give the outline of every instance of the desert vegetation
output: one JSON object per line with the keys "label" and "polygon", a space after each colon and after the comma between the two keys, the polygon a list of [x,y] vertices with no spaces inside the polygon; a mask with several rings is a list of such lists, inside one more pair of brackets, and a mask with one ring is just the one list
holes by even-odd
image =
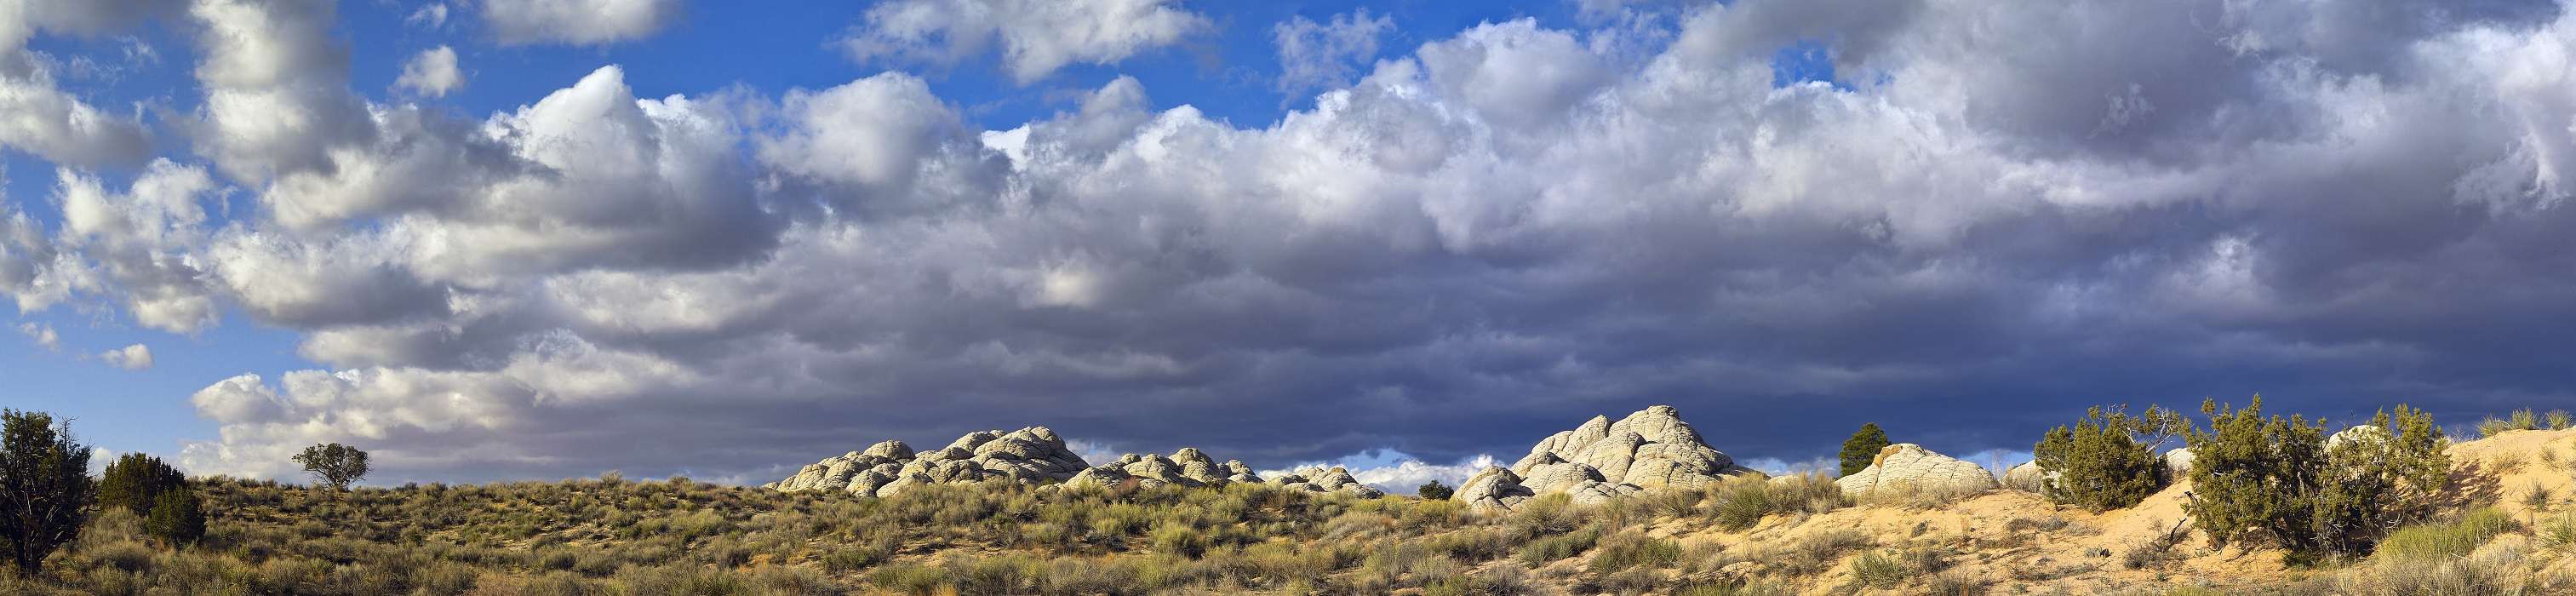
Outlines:
{"label": "desert vegetation", "polygon": [[[2064,471],[2038,493],[2009,489],[1844,495],[1830,470],[1771,478],[1750,475],[1584,506],[1563,493],[1542,494],[1508,510],[1477,510],[1458,500],[1313,492],[1251,482],[1216,487],[1027,485],[1005,481],[925,485],[881,499],[828,491],[789,492],[670,479],[633,482],[614,475],[550,482],[338,488],[322,473],[314,486],[226,478],[186,478],[151,456],[122,456],[80,496],[80,522],[25,569],[0,577],[0,594],[1110,594],[1189,593],[1378,594],[1922,594],[2113,593],[2444,594],[2557,593],[2576,588],[2576,512],[2565,503],[2576,469],[2559,451],[2576,446],[2576,431],[2527,430],[2451,445],[2425,413],[2400,406],[2370,422],[2384,439],[2331,441],[2319,422],[2262,413],[2259,400],[2242,409],[2208,406],[2204,426],[2158,409],[2135,417],[2104,408],[2043,437],[2044,461]],[[27,501],[21,472],[63,483],[65,454],[86,453],[63,425],[38,415],[12,413],[8,466],[11,512]],[[2149,446],[2179,433],[2200,458],[2187,474],[2166,473]],[[44,545],[9,525],[12,553]],[[2498,472],[2504,459],[2554,462]]]}

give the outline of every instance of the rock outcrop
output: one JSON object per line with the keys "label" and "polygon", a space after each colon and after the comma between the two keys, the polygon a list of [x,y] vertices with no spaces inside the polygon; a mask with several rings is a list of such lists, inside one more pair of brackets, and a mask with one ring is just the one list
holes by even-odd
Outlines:
{"label": "rock outcrop", "polygon": [[1125,454],[1117,461],[1083,470],[1066,481],[1067,485],[1115,486],[1133,479],[1142,487],[1176,484],[1189,487],[1214,486],[1243,482],[1258,483],[1262,480],[1245,464],[1238,460],[1229,460],[1220,464],[1196,448],[1183,448],[1168,456],[1153,454]]}
{"label": "rock outcrop", "polygon": [[2175,480],[2188,478],[2193,467],[2196,457],[2193,451],[2186,447],[2169,450],[2162,456],[2161,460],[2169,472],[2169,478]]}
{"label": "rock outcrop", "polygon": [[796,475],[763,487],[784,491],[842,491],[864,496],[891,496],[910,486],[939,483],[966,483],[1005,479],[1028,485],[1067,480],[1090,467],[1066,447],[1063,439],[1044,426],[1035,426],[1005,433],[997,430],[972,432],[937,450],[917,453],[901,441],[884,441],[861,451],[834,457],[804,467]]}
{"label": "rock outcrop", "polygon": [[2043,492],[2048,481],[2054,479],[2057,474],[2042,467],[2035,461],[2020,464],[2008,469],[2003,482],[2005,486],[2035,492]]}
{"label": "rock outcrop", "polygon": [[1834,481],[1846,495],[1859,496],[1878,491],[1897,490],[1947,490],[1980,491],[1997,487],[1996,478],[1981,466],[1946,456],[1909,443],[1901,443],[1883,448],[1869,467]]}
{"label": "rock outcrop", "polygon": [[1659,488],[1697,489],[1729,476],[1759,473],[1736,465],[1730,457],[1706,445],[1691,426],[1680,420],[1674,407],[1658,404],[1614,422],[1600,415],[1572,430],[1560,432],[1534,445],[1529,454],[1509,468],[1489,468],[1464,483],[1454,497],[1478,508],[1512,508],[1525,499],[1545,493],[1568,493],[1577,503],[1596,503]]}
{"label": "rock outcrop", "polygon": [[1281,487],[1319,493],[1341,493],[1363,498],[1376,498],[1384,496],[1384,492],[1359,482],[1343,467],[1336,466],[1329,468],[1305,468],[1273,478],[1270,482]]}
{"label": "rock outcrop", "polygon": [[2359,440],[2374,441],[2385,441],[2392,437],[2385,427],[2369,424],[2365,424],[2348,428],[2330,435],[2324,444],[2329,451],[2346,442]]}

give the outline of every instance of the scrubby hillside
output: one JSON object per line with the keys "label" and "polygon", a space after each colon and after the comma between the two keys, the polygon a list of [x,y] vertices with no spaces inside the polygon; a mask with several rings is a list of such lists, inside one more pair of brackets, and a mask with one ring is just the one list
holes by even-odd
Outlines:
{"label": "scrubby hillside", "polygon": [[1511,511],[1476,512],[1461,502],[1323,494],[1250,483],[1214,488],[1032,488],[1006,482],[927,486],[887,498],[613,479],[475,486],[413,486],[334,493],[284,485],[215,479],[201,483],[213,521],[204,543],[176,550],[150,543],[131,514],[107,511],[38,578],[7,583],[10,594],[797,594],[882,593],[1049,594],[1224,593],[1422,594],[2281,593],[2423,594],[2566,593],[2576,589],[2575,431],[2510,431],[2453,446],[2455,503],[2443,521],[2400,530],[2369,559],[2293,569],[2274,551],[2211,547],[2181,522],[2190,485],[2170,486],[2137,506],[2094,514],[2009,488],[1968,495],[1876,494],[1856,502],[1822,477],[1732,479],[1694,491],[1666,490],[1596,506],[1578,506],[1562,493],[1532,499]]}

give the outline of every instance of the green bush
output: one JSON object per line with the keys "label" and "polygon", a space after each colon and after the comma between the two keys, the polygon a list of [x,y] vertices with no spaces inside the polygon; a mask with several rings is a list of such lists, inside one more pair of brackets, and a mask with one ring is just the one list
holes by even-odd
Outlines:
{"label": "green bush", "polygon": [[143,525],[148,534],[173,545],[193,545],[203,538],[207,529],[207,520],[202,508],[202,503],[195,490],[183,484],[160,491]]}
{"label": "green bush", "polygon": [[2050,431],[2034,448],[2034,458],[2040,468],[2057,473],[2053,479],[2043,480],[2043,494],[2056,503],[2082,506],[2097,511],[2130,507],[2170,483],[2169,472],[2154,452],[2188,426],[2179,413],[2152,406],[2142,415],[2133,417],[2120,408],[2107,409],[2096,406],[2075,427],[2060,426]]}
{"label": "green bush", "polygon": [[2570,428],[2571,424],[2576,424],[2576,417],[2572,417],[2567,410],[2551,410],[2544,415],[2545,425],[2550,430],[2562,430]]}
{"label": "green bush", "polygon": [[1891,444],[1885,432],[1875,423],[1864,423],[1842,446],[1839,456],[1840,470],[1839,475],[1847,476],[1860,472],[1872,464],[1880,451]]}
{"label": "green bush", "polygon": [[156,457],[140,453],[122,455],[105,469],[96,486],[98,506],[122,508],[140,515],[146,514],[158,503],[161,492],[185,485],[185,475]]}
{"label": "green bush", "polygon": [[2311,528],[2314,510],[2313,496],[2321,487],[2325,465],[2323,427],[2296,416],[2263,418],[2259,394],[2242,410],[2221,407],[2213,400],[2204,401],[2203,412],[2210,417],[2209,431],[2190,430],[2186,439],[2196,458],[2191,474],[2196,498],[2185,505],[2195,524],[2218,545],[2270,536],[2294,551],[2318,551]]}
{"label": "green bush", "polygon": [[1453,488],[1446,485],[1435,479],[1420,486],[1417,490],[1417,496],[1427,500],[1446,500],[1452,498],[1455,492]]}
{"label": "green bush", "polygon": [[2211,400],[2202,409],[2212,418],[2209,432],[2189,431],[2189,443],[2197,457],[2192,472],[2196,498],[2185,506],[2197,526],[2218,543],[2263,539],[2283,547],[2296,560],[2307,561],[2324,554],[2365,554],[2386,530],[2429,514],[2448,477],[2449,466],[2441,433],[2428,413],[2401,405],[2376,415],[2370,425],[2387,431],[2383,438],[2345,441],[2327,450],[2322,425],[2297,416],[2263,418],[2259,396],[2243,411],[2223,408]]}

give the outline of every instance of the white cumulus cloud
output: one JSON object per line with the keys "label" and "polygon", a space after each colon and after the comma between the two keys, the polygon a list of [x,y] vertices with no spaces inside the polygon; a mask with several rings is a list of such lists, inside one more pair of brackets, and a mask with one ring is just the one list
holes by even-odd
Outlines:
{"label": "white cumulus cloud", "polygon": [[839,44],[852,58],[863,61],[882,58],[949,64],[984,53],[998,43],[1005,69],[1014,79],[1026,85],[1072,63],[1113,64],[1144,51],[1174,44],[1212,26],[1206,17],[1179,7],[1175,0],[894,0],[870,8],[861,24]]}
{"label": "white cumulus cloud", "polygon": [[[500,42],[506,45],[549,43],[592,45],[641,39],[667,26],[682,14],[681,0],[480,0],[479,13]],[[442,21],[445,10],[437,12]]]}
{"label": "white cumulus cloud", "polygon": [[397,86],[425,96],[434,97],[443,96],[463,86],[465,77],[458,65],[457,55],[452,48],[443,45],[422,52],[406,62],[396,82]]}

